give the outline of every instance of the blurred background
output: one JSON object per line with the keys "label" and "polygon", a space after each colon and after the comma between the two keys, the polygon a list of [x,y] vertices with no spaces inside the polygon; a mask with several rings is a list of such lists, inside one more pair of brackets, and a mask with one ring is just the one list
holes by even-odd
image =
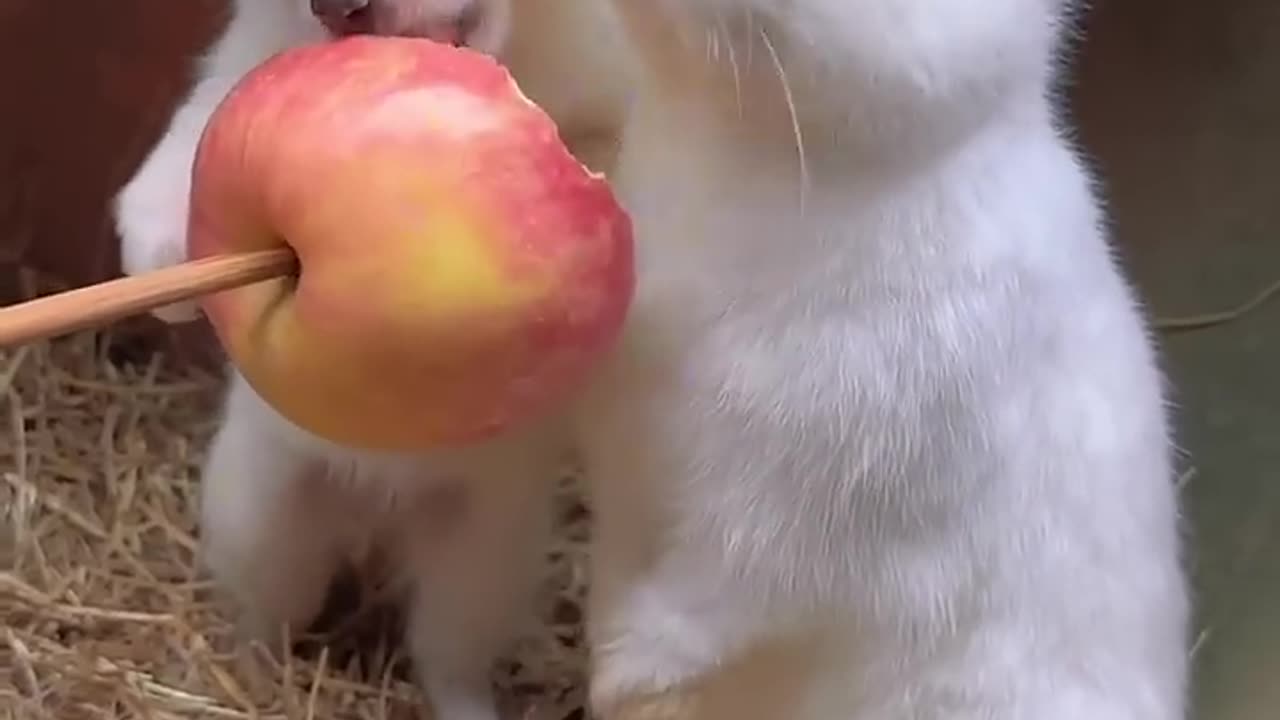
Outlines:
{"label": "blurred background", "polygon": [[[1154,315],[1171,318],[1232,308],[1280,279],[1280,5],[1273,0],[1097,0],[1086,22],[1069,91],[1080,142],[1095,167],[1108,201],[1119,250]],[[160,134],[175,103],[189,85],[193,59],[217,31],[225,8],[218,0],[5,0],[0,3],[0,84],[6,96],[0,118],[0,295],[7,303],[19,292],[17,267],[26,265],[80,286],[118,273],[117,249],[107,204]],[[1198,717],[1207,720],[1273,720],[1280,716],[1280,379],[1280,304],[1279,299],[1229,323],[1160,337],[1173,382],[1180,444],[1185,450],[1187,516],[1198,604],[1195,691]]]}
{"label": "blurred background", "polygon": [[[1104,182],[1118,244],[1151,310],[1159,316],[1185,316],[1233,308],[1280,280],[1280,22],[1280,4],[1272,0],[1098,0],[1090,16],[1072,96],[1082,140]],[[1280,718],[1280,376],[1280,302],[1279,298],[1236,320],[1198,331],[1161,336],[1166,366],[1172,377],[1176,417],[1187,470],[1187,531],[1194,540],[1189,559],[1195,571],[1200,639],[1195,655],[1197,720],[1259,720]]]}

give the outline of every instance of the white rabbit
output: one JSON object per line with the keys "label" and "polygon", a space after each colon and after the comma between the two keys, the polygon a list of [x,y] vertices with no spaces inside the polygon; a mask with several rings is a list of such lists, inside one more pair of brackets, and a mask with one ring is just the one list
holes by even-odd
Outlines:
{"label": "white rabbit", "polygon": [[[204,467],[201,524],[202,557],[220,587],[239,602],[245,629],[258,639],[274,643],[285,624],[300,631],[320,613],[330,583],[345,559],[362,560],[371,552],[387,553],[410,598],[408,640],[423,685],[440,720],[494,720],[497,714],[489,683],[490,666],[528,608],[541,565],[559,438],[556,420],[469,449],[417,457],[375,456],[332,445],[301,431],[269,408],[239,374],[233,372],[223,420]],[[627,62],[616,46],[620,38],[608,7],[590,0],[550,0],[518,4],[512,13],[505,0],[235,0],[228,25],[202,62],[194,90],[175,113],[169,128],[119,196],[116,207],[125,272],[133,274],[184,260],[189,173],[200,134],[214,108],[242,75],[271,54],[291,46],[351,32],[422,35],[462,43],[502,56],[509,49],[514,73],[534,100],[542,102],[585,161],[607,166],[612,149],[612,134],[625,108]],[[194,318],[192,304],[170,307],[157,314],[170,322]]]}
{"label": "white rabbit", "polygon": [[614,181],[638,232],[639,286],[625,341],[583,403],[578,425],[595,515],[591,600],[588,615],[593,710],[599,720],[1179,720],[1185,712],[1189,604],[1162,374],[1139,307],[1108,246],[1104,217],[1078,155],[1064,138],[1054,94],[1061,38],[1072,16],[1062,0],[613,0],[645,69],[624,133]]}

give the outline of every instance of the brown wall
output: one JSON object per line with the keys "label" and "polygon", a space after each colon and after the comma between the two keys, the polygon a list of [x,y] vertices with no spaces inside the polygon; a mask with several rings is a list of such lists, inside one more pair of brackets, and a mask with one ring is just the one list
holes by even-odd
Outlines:
{"label": "brown wall", "polygon": [[0,3],[0,86],[5,94],[0,113],[0,263],[12,263],[19,255],[30,265],[52,272],[75,284],[90,283],[116,274],[118,262],[114,232],[106,212],[108,202],[158,136],[178,98],[188,85],[193,57],[206,45],[220,20],[223,0],[5,0]]}

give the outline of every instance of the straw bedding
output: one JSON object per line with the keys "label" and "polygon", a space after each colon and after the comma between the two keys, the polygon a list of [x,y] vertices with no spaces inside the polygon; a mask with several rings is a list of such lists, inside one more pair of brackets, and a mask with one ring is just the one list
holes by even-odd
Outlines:
{"label": "straw bedding", "polygon": [[[237,642],[230,619],[197,567],[195,512],[201,454],[213,431],[220,379],[162,353],[122,359],[107,335],[86,333],[0,355],[0,549],[0,720],[168,718],[430,718],[409,678],[394,632],[396,613],[377,609],[354,614],[299,644],[298,653],[278,661],[263,649]],[[562,522],[548,556],[546,593],[539,601],[539,618],[494,677],[513,717],[542,720],[583,719],[581,605],[585,585],[583,565],[588,516],[567,471],[558,505]]]}

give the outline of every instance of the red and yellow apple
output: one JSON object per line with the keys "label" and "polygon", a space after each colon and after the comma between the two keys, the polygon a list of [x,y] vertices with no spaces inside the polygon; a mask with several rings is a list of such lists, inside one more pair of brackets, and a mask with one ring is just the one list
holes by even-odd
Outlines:
{"label": "red and yellow apple", "polygon": [[566,398],[616,340],[631,299],[634,281],[631,224],[604,178],[587,170],[565,147],[552,120],[524,95],[503,66],[482,54],[415,38],[353,37],[285,51],[251,71],[219,105],[204,130],[194,163],[188,240],[191,259],[290,245],[300,261],[298,275],[217,293],[203,299],[203,308],[234,364],[263,399],[300,427],[347,446],[378,450],[410,451],[479,441],[544,412]]}

